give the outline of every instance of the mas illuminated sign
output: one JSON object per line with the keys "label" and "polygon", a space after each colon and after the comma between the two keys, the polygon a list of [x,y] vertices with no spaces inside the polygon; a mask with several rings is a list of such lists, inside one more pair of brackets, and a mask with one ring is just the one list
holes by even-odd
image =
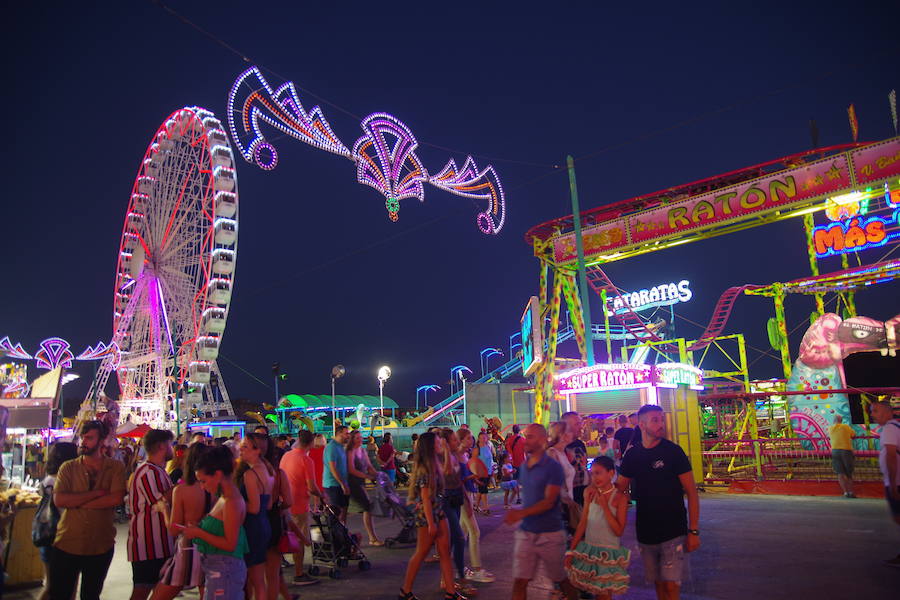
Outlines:
{"label": "mas illuminated sign", "polygon": [[564,395],[578,393],[655,387],[675,388],[679,385],[685,385],[693,389],[702,389],[702,371],[694,366],[677,363],[664,363],[652,365],[621,363],[623,364],[600,364],[559,373],[555,376],[557,392]]}
{"label": "mas illuminated sign", "polygon": [[660,284],[654,287],[633,292],[622,293],[620,297],[607,298],[607,304],[605,308],[607,316],[626,311],[626,306],[633,311],[638,311],[654,307],[671,305],[677,303],[690,301],[692,297],[689,280],[682,280],[677,283]]}
{"label": "mas illuminated sign", "polygon": [[897,233],[888,233],[887,228],[892,222],[888,219],[877,216],[852,218],[848,220],[815,227],[813,231],[813,241],[817,258],[859,251],[884,245],[892,238],[897,237]]}
{"label": "mas illuminated sign", "polygon": [[540,304],[537,296],[531,296],[521,319],[521,332],[523,359],[523,375],[527,377],[537,370],[543,359],[543,339],[540,314]]}

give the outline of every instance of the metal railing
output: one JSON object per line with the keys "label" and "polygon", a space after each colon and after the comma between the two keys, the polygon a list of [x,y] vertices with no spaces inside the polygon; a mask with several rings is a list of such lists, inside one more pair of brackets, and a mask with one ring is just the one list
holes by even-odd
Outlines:
{"label": "metal railing", "polygon": [[[765,439],[704,440],[703,462],[704,478],[708,481],[758,480],[781,481],[832,481],[836,478],[832,468],[831,450],[817,447],[807,438],[769,438]],[[853,477],[855,481],[881,481],[881,476],[878,465],[878,450],[854,450],[855,461]]]}

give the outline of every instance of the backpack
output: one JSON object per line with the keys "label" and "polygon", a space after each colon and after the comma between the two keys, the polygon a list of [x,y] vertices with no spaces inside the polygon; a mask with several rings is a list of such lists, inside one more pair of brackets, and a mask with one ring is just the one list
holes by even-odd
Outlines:
{"label": "backpack", "polygon": [[34,517],[32,525],[32,538],[33,544],[37,547],[51,546],[55,540],[58,523],[60,519],[60,512],[53,502],[52,486],[44,486],[42,489],[42,497]]}

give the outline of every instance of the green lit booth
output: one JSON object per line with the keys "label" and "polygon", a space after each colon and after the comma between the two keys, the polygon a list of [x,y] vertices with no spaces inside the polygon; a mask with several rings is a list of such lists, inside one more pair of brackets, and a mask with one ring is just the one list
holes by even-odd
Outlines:
{"label": "green lit booth", "polygon": [[[314,432],[330,434],[332,429],[332,408],[337,421],[348,424],[356,418],[354,414],[360,405],[364,406],[368,416],[382,407],[382,399],[374,395],[332,395],[292,394],[283,397],[281,404],[276,410],[278,431],[282,433],[293,433],[300,430],[302,421],[296,417],[306,416],[310,418],[314,427]],[[395,412],[398,407],[397,403],[387,396],[383,396],[383,405],[385,412],[389,411],[391,419],[395,421]],[[374,432],[382,432],[382,427],[375,427]],[[365,429],[369,428],[367,423]]]}
{"label": "green lit booth", "polygon": [[661,406],[666,414],[668,438],[680,445],[691,460],[695,481],[702,481],[703,470],[701,442],[702,434],[697,393],[703,390],[702,370],[691,365],[676,363],[645,364],[614,363],[596,365],[560,372],[555,375],[555,390],[565,404],[565,410],[575,411],[585,416],[601,413],[608,414],[628,414],[636,412],[644,405],[653,404]]}

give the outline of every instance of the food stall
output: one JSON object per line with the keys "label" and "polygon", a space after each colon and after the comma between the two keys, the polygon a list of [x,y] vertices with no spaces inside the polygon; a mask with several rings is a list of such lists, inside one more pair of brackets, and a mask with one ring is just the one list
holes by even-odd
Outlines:
{"label": "food stall", "polygon": [[654,365],[625,363],[597,364],[555,374],[556,393],[562,396],[566,411],[575,411],[584,416],[596,414],[631,414],[648,404],[659,405],[666,413],[668,438],[681,446],[691,461],[695,478],[699,481],[702,477],[701,429],[697,392],[703,390],[702,371],[694,366],[680,363],[662,363]]}

